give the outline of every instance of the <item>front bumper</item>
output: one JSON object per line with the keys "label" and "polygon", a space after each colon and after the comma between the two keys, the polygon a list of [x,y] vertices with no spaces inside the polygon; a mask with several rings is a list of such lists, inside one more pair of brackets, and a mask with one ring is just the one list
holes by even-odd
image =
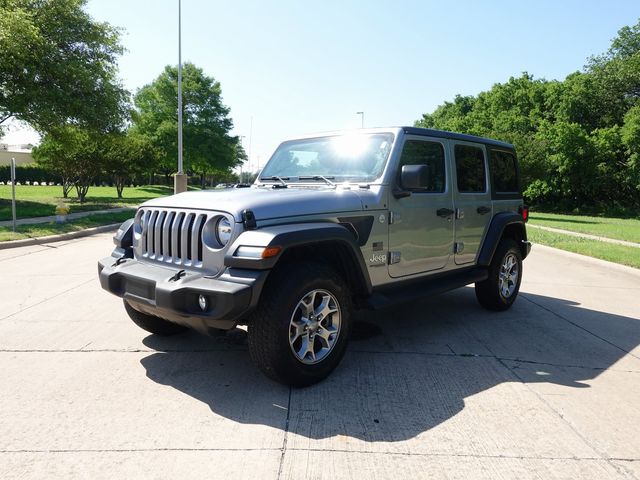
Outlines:
{"label": "front bumper", "polygon": [[[117,259],[111,256],[101,259],[98,263],[99,280],[102,288],[117,296],[124,298],[134,308],[143,313],[160,317],[172,322],[207,333],[212,329],[232,329],[256,306],[268,271],[259,271],[239,269],[229,269],[222,275],[215,278],[196,272],[185,271],[184,275],[176,280],[176,274],[180,269],[143,263],[133,259]],[[198,299],[201,294],[207,298],[207,305],[204,311],[200,308]]]}

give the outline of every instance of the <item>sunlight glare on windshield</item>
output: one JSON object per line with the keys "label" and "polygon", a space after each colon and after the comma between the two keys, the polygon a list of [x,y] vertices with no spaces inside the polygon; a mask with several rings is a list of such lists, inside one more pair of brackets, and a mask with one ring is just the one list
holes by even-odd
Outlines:
{"label": "sunlight glare on windshield", "polygon": [[331,141],[333,150],[341,157],[352,158],[360,156],[367,148],[371,140],[369,136],[358,134],[352,134],[348,135],[344,135],[335,137]]}

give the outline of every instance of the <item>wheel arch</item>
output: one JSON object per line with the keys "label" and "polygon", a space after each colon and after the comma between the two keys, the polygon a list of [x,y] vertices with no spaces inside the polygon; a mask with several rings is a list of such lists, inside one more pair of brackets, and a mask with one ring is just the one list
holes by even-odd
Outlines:
{"label": "wheel arch", "polygon": [[500,241],[505,238],[510,238],[516,241],[520,249],[523,260],[528,254],[529,250],[527,246],[527,237],[524,218],[518,213],[512,212],[500,212],[494,216],[490,224],[478,257],[478,265],[483,266],[489,266],[491,262]]}
{"label": "wheel arch", "polygon": [[[225,266],[232,268],[268,270],[280,268],[291,263],[315,261],[330,265],[337,273],[341,275],[355,296],[368,296],[372,290],[370,278],[356,238],[351,230],[340,224],[325,222],[317,223],[282,225],[244,232],[236,240],[225,257]],[[279,255],[269,258],[251,259],[234,256],[239,246],[280,247]]]}

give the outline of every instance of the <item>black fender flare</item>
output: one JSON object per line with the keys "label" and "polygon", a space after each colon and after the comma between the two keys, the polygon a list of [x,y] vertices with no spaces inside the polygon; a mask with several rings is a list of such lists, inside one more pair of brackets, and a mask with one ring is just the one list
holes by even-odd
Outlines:
{"label": "black fender flare", "polygon": [[[478,258],[478,266],[489,266],[492,260],[498,245],[506,229],[511,225],[516,225],[520,233],[521,241],[526,242],[527,238],[524,218],[519,213],[511,212],[499,212],[493,217],[486,234]],[[528,249],[520,245],[524,259],[528,253]]]}
{"label": "black fender flare", "polygon": [[[350,272],[356,274],[358,282],[367,293],[371,292],[372,288],[366,265],[356,238],[352,232],[343,225],[329,222],[320,222],[316,223],[309,223],[277,225],[254,230],[248,230],[239,235],[227,251],[224,261],[226,267],[236,269],[265,270],[273,269],[285,254],[296,247],[332,244],[337,244],[344,248],[358,267],[358,272]],[[252,258],[236,256],[236,252],[240,246],[265,247],[280,247],[278,255],[268,258]]]}

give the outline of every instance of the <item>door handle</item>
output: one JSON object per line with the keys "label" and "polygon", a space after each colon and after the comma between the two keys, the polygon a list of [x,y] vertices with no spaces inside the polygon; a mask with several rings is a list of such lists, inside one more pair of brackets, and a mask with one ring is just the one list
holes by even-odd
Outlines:
{"label": "door handle", "polygon": [[446,208],[441,208],[436,211],[437,215],[441,217],[446,218],[454,214],[454,210]]}
{"label": "door handle", "polygon": [[481,215],[483,215],[490,212],[491,210],[491,208],[485,206],[481,206],[477,208],[477,213]]}

